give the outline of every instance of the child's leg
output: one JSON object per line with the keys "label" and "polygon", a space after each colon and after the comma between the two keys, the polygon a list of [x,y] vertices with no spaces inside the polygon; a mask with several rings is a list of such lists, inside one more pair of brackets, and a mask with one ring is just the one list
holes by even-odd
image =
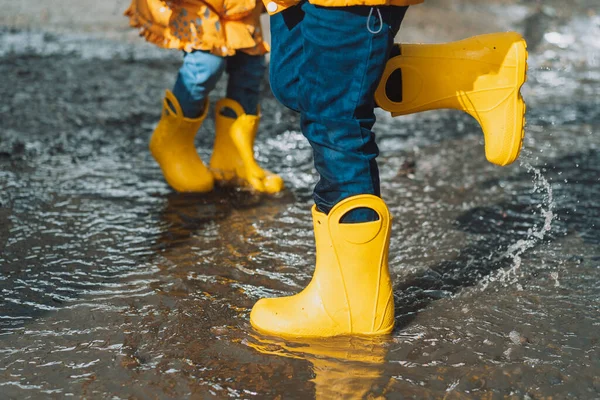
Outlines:
{"label": "child's leg", "polygon": [[[406,11],[406,7],[363,7],[331,8],[318,7],[307,2],[301,5],[305,15],[301,25],[301,36],[303,43],[303,57],[300,65],[299,100],[302,130],[313,147],[316,168],[320,175],[320,180],[314,191],[315,202],[321,211],[327,213],[336,204],[345,198],[360,194],[380,195],[379,171],[375,159],[379,152],[371,129],[375,122],[374,107],[374,94],[393,46],[393,41]],[[346,221],[371,221],[375,216],[372,212],[356,210]]]}
{"label": "child's leg", "polygon": [[243,108],[246,114],[251,115],[257,115],[260,94],[260,90],[266,68],[264,55],[250,55],[239,51],[235,55],[227,58],[227,63],[226,70],[229,76],[227,90],[227,98],[237,101]]}
{"label": "child's leg", "polygon": [[150,140],[150,149],[153,156],[160,166],[167,183],[176,190],[182,192],[207,192],[213,189],[214,181],[213,177],[200,158],[194,144],[194,138],[206,116],[206,107],[208,94],[212,91],[224,69],[225,63],[223,58],[201,51],[196,51],[184,54],[184,60],[172,92],[168,91],[163,101],[163,109],[162,116]]}
{"label": "child's leg", "polygon": [[272,91],[276,98],[285,106],[295,111],[299,112],[298,101],[298,87],[300,79],[300,65],[303,48],[301,37],[301,30],[304,13],[301,6],[297,5],[271,16],[270,21],[271,36],[270,81]]}
{"label": "child's leg", "polygon": [[227,91],[227,98],[217,101],[215,115],[216,137],[210,166],[216,180],[222,183],[232,183],[251,187],[258,192],[276,193],[282,190],[284,186],[283,181],[279,176],[260,167],[254,157],[254,143],[260,121],[259,108],[260,89],[266,68],[264,56],[260,55],[249,55],[238,51],[233,57],[227,57],[227,71],[229,75]]}
{"label": "child's leg", "polygon": [[[385,203],[375,195],[379,195],[379,178],[375,158],[378,152],[371,129],[375,121],[373,96],[387,61],[393,42],[406,8],[390,7],[358,7],[334,8],[318,7],[304,1],[300,6],[304,12],[303,19],[298,23],[300,34],[294,38],[286,36],[292,30],[284,24],[277,25],[283,32],[272,32],[273,40],[296,40],[301,42],[298,60],[289,60],[298,64],[298,84],[288,76],[277,77],[272,82],[297,88],[297,107],[301,114],[302,131],[313,146],[315,165],[322,178],[315,189],[314,197],[320,212],[314,206],[313,216],[317,256],[314,275],[308,286],[295,296],[258,300],[249,317],[253,327],[268,334],[316,337],[356,334],[376,335],[390,333],[394,323],[394,307],[392,286],[387,263],[391,218]],[[377,222],[346,224],[342,222],[364,222],[373,220],[379,217]],[[278,75],[281,71],[273,68],[270,73]]]}
{"label": "child's leg", "polygon": [[196,118],[203,114],[206,99],[211,91],[214,89],[225,68],[225,59],[204,51],[185,52],[183,64],[179,71],[173,90],[173,93],[177,99],[186,118]]}

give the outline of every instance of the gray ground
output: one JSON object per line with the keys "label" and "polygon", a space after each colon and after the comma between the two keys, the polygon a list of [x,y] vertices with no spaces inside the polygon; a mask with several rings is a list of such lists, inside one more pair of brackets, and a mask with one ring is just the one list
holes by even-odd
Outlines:
{"label": "gray ground", "polygon": [[[294,293],[307,284],[314,265],[314,247],[309,210],[315,178],[309,146],[298,130],[298,117],[280,106],[265,88],[257,155],[261,163],[282,175],[288,188],[281,196],[265,197],[224,188],[203,196],[176,195],[167,187],[147,150],[147,140],[159,116],[162,91],[172,85],[181,55],[143,43],[121,15],[127,4],[120,1],[0,1],[0,270],[0,392],[3,398],[299,398],[348,398],[366,396],[391,398],[519,398],[600,398],[600,286],[597,279],[600,266],[600,137],[600,18],[595,14],[597,1],[498,1],[433,1],[411,9],[399,36],[404,41],[444,41],[492,31],[514,29],[524,33],[531,49],[529,79],[523,90],[528,106],[525,148],[519,162],[502,169],[486,163],[479,127],[469,116],[448,110],[394,119],[380,112],[377,127],[383,195],[395,218],[389,258],[395,285],[396,328],[391,337],[373,340],[355,338],[316,342],[288,342],[256,335],[248,325],[248,312],[257,298]],[[209,119],[198,134],[197,146],[204,160],[210,159],[214,123]],[[212,101],[223,95],[223,81]]]}

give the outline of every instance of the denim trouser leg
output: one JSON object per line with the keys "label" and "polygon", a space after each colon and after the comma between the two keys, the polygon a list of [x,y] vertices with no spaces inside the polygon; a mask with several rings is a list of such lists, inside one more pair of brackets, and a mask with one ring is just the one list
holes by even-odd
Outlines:
{"label": "denim trouser leg", "polygon": [[[375,122],[374,107],[374,93],[381,77],[393,45],[393,39],[405,14],[406,7],[380,7],[374,8],[361,6],[336,8],[319,7],[305,2],[273,17],[271,23],[273,47],[271,71],[271,83],[275,94],[287,107],[300,111],[302,131],[313,147],[315,166],[320,175],[320,180],[314,190],[314,198],[319,209],[326,213],[337,203],[343,199],[358,194],[369,194],[380,195],[379,173],[375,159],[379,152],[371,129]],[[373,220],[375,216],[370,210],[359,210],[344,220],[348,222]]]}
{"label": "denim trouser leg", "polygon": [[226,70],[229,76],[227,90],[227,97],[236,101],[244,108],[246,114],[253,115],[257,115],[261,85],[266,68],[265,59],[264,55],[250,55],[242,52],[238,52],[233,56],[227,58],[227,63]]}
{"label": "denim trouser leg", "polygon": [[299,112],[298,100],[299,102],[298,94],[300,78],[300,64],[302,59],[303,43],[301,36],[301,24],[304,17],[304,13],[300,5],[297,5],[279,13],[275,14],[270,17],[271,40],[271,55],[269,69],[270,84],[274,96],[285,106],[294,111]]}
{"label": "denim trouser leg", "polygon": [[225,68],[225,59],[205,51],[193,51],[184,53],[183,65],[180,69],[173,89],[173,93],[179,102],[185,117],[190,118],[196,118],[203,114],[205,101],[209,94],[215,87]]}
{"label": "denim trouser leg", "polygon": [[261,55],[249,55],[238,51],[234,56],[223,58],[204,51],[194,51],[189,53],[184,53],[184,62],[179,71],[173,91],[181,106],[185,117],[190,118],[196,118],[202,114],[205,100],[216,85],[222,74],[226,69],[229,76],[227,91],[227,96],[241,104],[247,114],[256,115],[259,101],[260,89],[265,69],[265,57]]}

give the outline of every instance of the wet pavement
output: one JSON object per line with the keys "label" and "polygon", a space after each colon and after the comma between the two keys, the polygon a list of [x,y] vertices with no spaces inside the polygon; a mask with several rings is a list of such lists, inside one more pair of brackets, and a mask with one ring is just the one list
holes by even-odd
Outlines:
{"label": "wet pavement", "polygon": [[[524,31],[531,46],[529,81],[522,91],[528,103],[525,149],[519,161],[503,169],[486,163],[479,128],[472,118],[454,111],[438,111],[394,119],[380,112],[377,126],[383,196],[395,217],[389,258],[395,284],[396,326],[392,336],[378,339],[340,338],[323,341],[285,341],[256,334],[248,324],[249,310],[259,297],[292,294],[306,285],[312,274],[314,251],[310,213],[312,187],[316,182],[309,145],[298,130],[298,117],[280,106],[266,90],[257,149],[259,162],[283,176],[288,189],[275,198],[223,188],[207,195],[181,195],[170,191],[147,150],[147,140],[160,115],[160,102],[164,89],[171,86],[180,61],[179,53],[159,50],[138,40],[119,41],[81,29],[70,32],[29,29],[16,23],[0,30],[0,292],[0,392],[3,398],[310,398],[436,398],[600,399],[600,136],[600,17],[593,12],[593,1],[576,1],[569,9],[528,1],[477,5],[465,0],[447,8],[457,16],[472,8],[475,16],[447,32],[452,39],[478,33],[482,14],[500,28]],[[424,18],[426,7],[407,16],[409,38],[436,39],[448,29],[446,21],[428,31]],[[210,157],[215,122],[207,120],[196,141],[204,161]],[[211,102],[225,93],[222,81]]]}

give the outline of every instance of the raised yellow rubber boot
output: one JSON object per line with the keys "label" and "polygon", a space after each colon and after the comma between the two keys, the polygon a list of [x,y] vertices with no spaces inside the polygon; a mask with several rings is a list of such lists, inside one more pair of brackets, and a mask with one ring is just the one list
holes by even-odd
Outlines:
{"label": "raised yellow rubber boot", "polygon": [[205,107],[205,111],[200,117],[192,119],[184,117],[183,112],[176,98],[171,91],[167,90],[163,103],[163,109],[161,118],[151,138],[149,147],[154,158],[160,166],[164,176],[169,185],[178,192],[208,192],[213,189],[214,181],[212,174],[204,164],[198,154],[194,144],[194,139],[199,128],[206,117],[208,109],[208,101]]}
{"label": "raised yellow rubber boot", "polygon": [[[280,192],[285,187],[281,177],[261,168],[257,163],[254,157],[254,143],[260,120],[260,116],[248,115],[240,104],[234,100],[225,98],[217,102],[215,113],[216,134],[214,148],[210,163],[210,167],[216,180],[225,183],[233,183],[250,186],[259,192],[270,193]],[[233,118],[222,115],[222,110],[230,107],[238,117]]]}
{"label": "raised yellow rubber boot", "polygon": [[523,139],[526,107],[519,91],[526,79],[527,63],[526,42],[517,32],[507,32],[482,35],[455,42],[443,44],[397,44],[400,55],[390,58],[374,98],[380,107],[396,116],[443,108],[457,109],[467,112],[479,122],[484,134],[486,158],[492,163],[503,166],[512,163],[519,155]]}
{"label": "raised yellow rubber boot", "polygon": [[[312,210],[316,247],[316,268],[312,279],[308,286],[300,293],[289,297],[260,299],[251,310],[250,321],[253,327],[260,332],[279,336],[302,337],[328,337],[342,335],[377,335],[390,333],[394,324],[394,307],[391,281],[388,269],[388,255],[391,217],[385,203],[378,197],[371,195],[357,195],[341,201],[326,215],[318,211],[315,205]],[[364,223],[339,223],[343,216],[352,210],[363,207],[370,208],[378,214],[380,220]]]}

